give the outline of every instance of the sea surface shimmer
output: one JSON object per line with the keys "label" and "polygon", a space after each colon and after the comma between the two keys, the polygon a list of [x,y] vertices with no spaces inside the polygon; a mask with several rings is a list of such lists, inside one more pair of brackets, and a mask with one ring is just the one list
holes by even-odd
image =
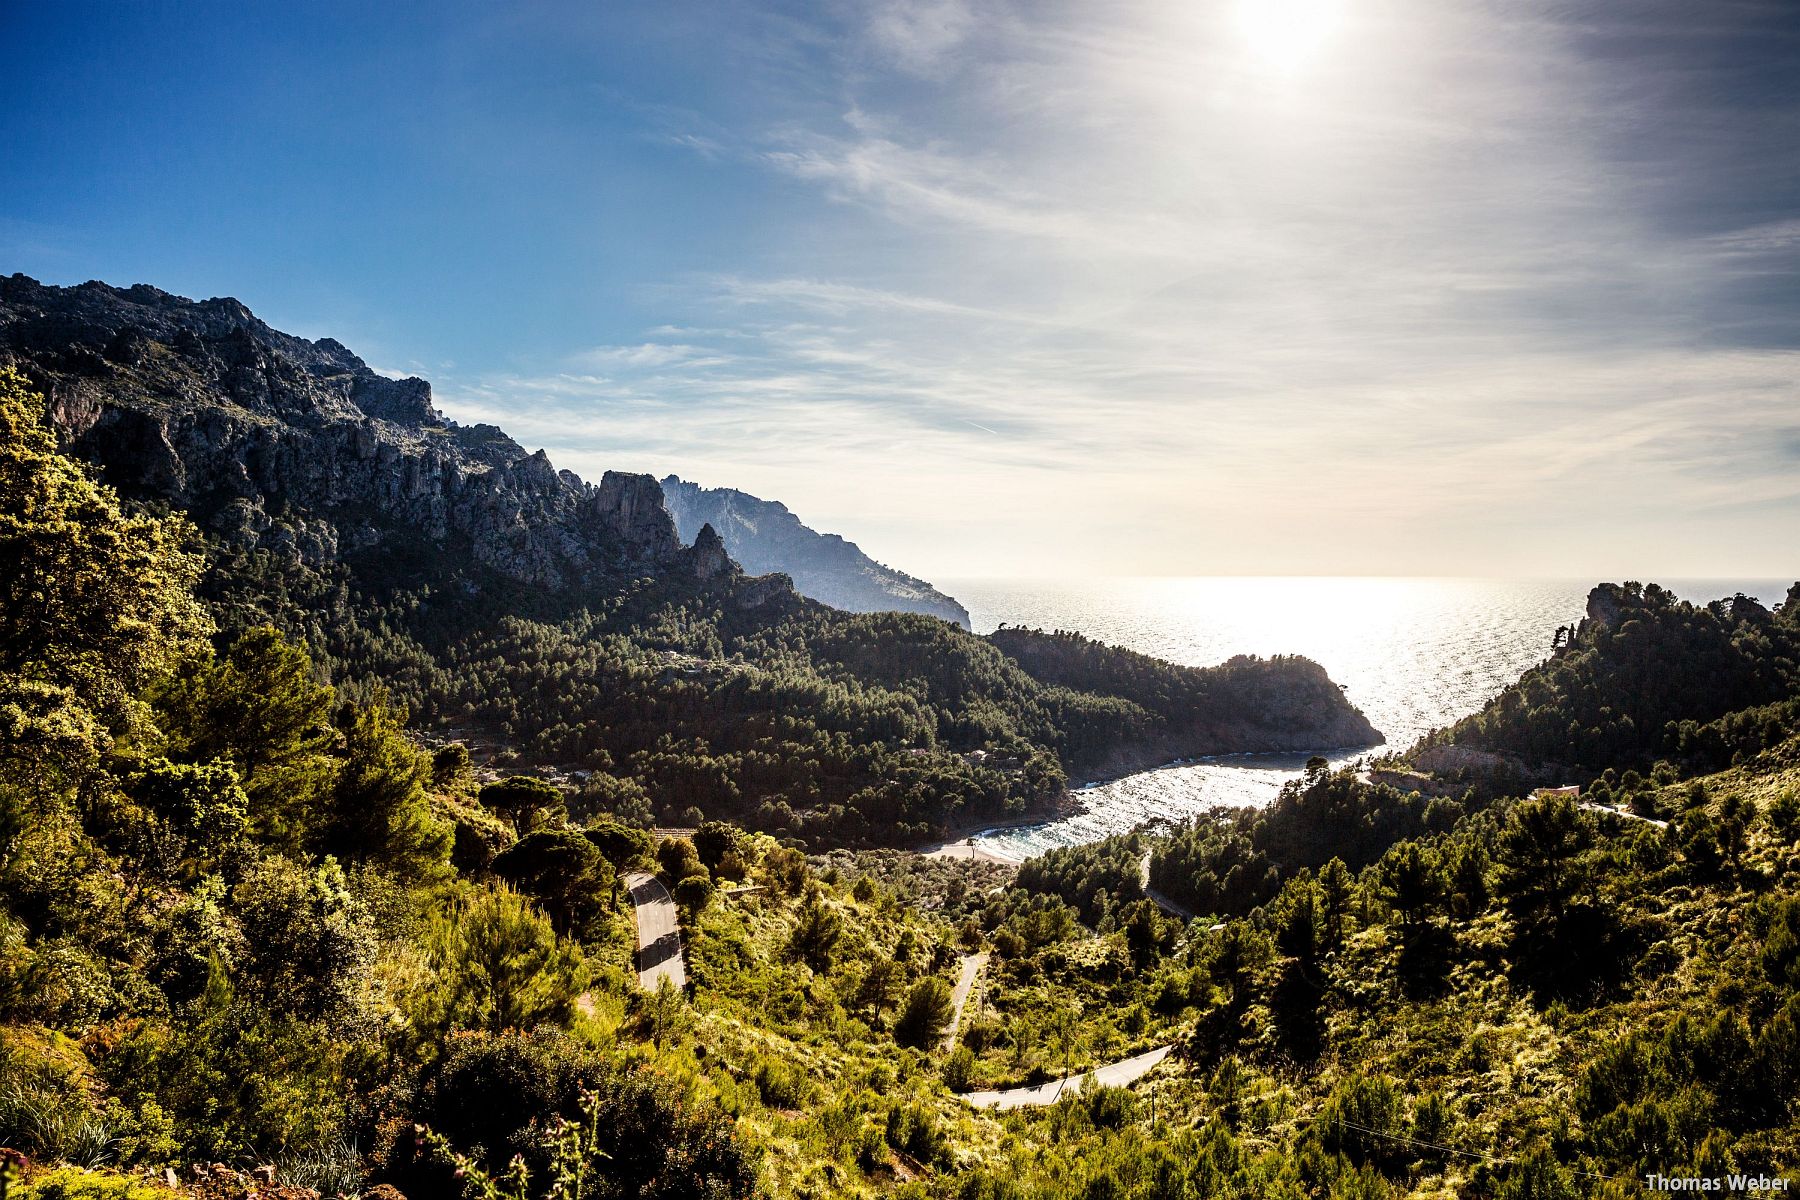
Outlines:
{"label": "sea surface shimmer", "polygon": [[[1210,666],[1237,654],[1301,654],[1319,661],[1395,748],[1405,748],[1426,732],[1469,714],[1549,653],[1555,629],[1581,619],[1591,581],[1354,577],[1211,577],[1078,580],[950,580],[939,585],[969,608],[976,632],[987,633],[1002,623],[1074,631],[1179,663]],[[1301,770],[1308,754],[1225,757],[1147,771],[1083,789],[1084,811],[1056,822],[982,835],[981,848],[1012,859],[1029,857],[1051,847],[1092,841],[1161,818],[1180,818],[1212,807],[1266,804]],[[1686,600],[1705,601],[1744,592],[1773,607],[1792,581],[1765,580],[1656,580]],[[1319,747],[1335,763],[1357,756]]]}

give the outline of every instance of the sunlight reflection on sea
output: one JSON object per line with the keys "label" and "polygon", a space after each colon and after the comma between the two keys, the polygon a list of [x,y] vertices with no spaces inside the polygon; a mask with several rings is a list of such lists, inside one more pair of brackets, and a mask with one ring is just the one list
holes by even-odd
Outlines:
{"label": "sunlight reflection on sea", "polygon": [[[1395,749],[1404,749],[1425,733],[1470,713],[1548,654],[1555,628],[1581,619],[1590,582],[1453,578],[1319,577],[1124,578],[1079,581],[989,580],[944,581],[939,585],[969,607],[976,632],[989,632],[1001,623],[1068,630],[1187,665],[1211,665],[1237,654],[1301,654],[1320,662]],[[1082,812],[1047,824],[980,834],[981,848],[1012,859],[1033,856],[1053,846],[1085,843],[1159,819],[1178,819],[1218,806],[1262,806],[1302,769],[1307,755],[1236,755],[1159,768],[1081,790]],[[1743,591],[1771,606],[1782,600],[1788,583],[1774,580],[1679,580],[1662,582],[1683,598],[1702,602]],[[1348,762],[1358,754],[1321,750],[1336,763]]]}

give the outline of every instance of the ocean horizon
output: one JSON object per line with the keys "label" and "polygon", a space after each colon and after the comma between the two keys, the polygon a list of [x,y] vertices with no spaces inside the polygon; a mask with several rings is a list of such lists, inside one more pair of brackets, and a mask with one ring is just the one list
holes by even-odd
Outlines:
{"label": "ocean horizon", "polygon": [[[1010,859],[1028,858],[1056,846],[1088,843],[1153,821],[1182,819],[1213,808],[1266,805],[1316,752],[1340,766],[1366,754],[1406,749],[1427,733],[1471,714],[1528,669],[1548,657],[1557,626],[1580,622],[1594,580],[1371,576],[1200,576],[1069,579],[950,579],[937,584],[967,607],[976,633],[988,633],[1002,624],[1068,630],[1184,665],[1209,666],[1238,655],[1300,654],[1319,662],[1387,740],[1378,748],[1323,747],[1292,754],[1236,755],[1178,763],[1077,787],[1082,810],[1058,820],[977,835],[981,849]],[[1654,579],[1682,599],[1699,603],[1743,593],[1773,608],[1794,581],[1771,578]]]}

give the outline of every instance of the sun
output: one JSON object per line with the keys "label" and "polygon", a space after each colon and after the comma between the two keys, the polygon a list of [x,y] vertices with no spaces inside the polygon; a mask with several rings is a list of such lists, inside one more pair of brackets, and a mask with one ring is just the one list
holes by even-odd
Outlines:
{"label": "sun", "polygon": [[1248,49],[1267,65],[1285,73],[1297,70],[1314,56],[1337,27],[1341,14],[1342,0],[1234,0],[1237,28]]}

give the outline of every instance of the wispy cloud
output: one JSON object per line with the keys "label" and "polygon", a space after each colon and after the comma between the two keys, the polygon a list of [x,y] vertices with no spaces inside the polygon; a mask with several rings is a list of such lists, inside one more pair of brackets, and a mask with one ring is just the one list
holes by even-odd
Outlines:
{"label": "wispy cloud", "polygon": [[608,367],[631,368],[651,368],[680,363],[692,365],[711,365],[728,361],[726,357],[707,353],[692,345],[678,343],[646,342],[637,345],[595,347],[572,356],[572,362],[578,365],[603,369]]}
{"label": "wispy cloud", "polygon": [[523,423],[588,468],[629,460],[783,498],[812,522],[870,541],[883,557],[921,571],[1592,571],[1638,559],[1645,571],[1763,568],[1799,518],[1794,352],[1730,335],[1728,294],[1800,247],[1800,217],[1781,213],[1721,231],[1676,219],[1668,183],[1732,128],[1668,116],[1662,141],[1644,142],[1645,110],[1680,102],[1679,45],[1622,58],[1606,8],[1454,6],[1430,0],[1360,0],[1302,68],[1273,70],[1238,35],[1226,4],[921,2],[873,5],[821,43],[810,67],[831,74],[833,103],[712,121],[696,152],[756,168],[823,205],[767,245],[760,264],[670,283],[662,294],[672,326],[572,357],[569,373],[482,380],[457,392],[454,407]]}

